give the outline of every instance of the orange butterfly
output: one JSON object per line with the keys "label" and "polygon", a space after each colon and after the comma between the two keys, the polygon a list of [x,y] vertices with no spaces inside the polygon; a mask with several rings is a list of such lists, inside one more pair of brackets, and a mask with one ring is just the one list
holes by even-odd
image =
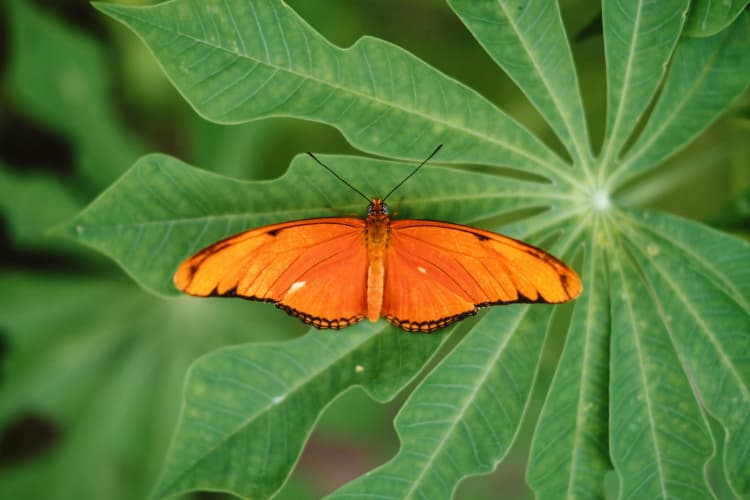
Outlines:
{"label": "orange butterfly", "polygon": [[[407,331],[429,333],[476,313],[480,307],[518,302],[560,303],[576,298],[582,290],[580,279],[574,271],[550,254],[520,241],[498,234],[466,226],[439,221],[410,219],[391,221],[385,199],[441,149],[441,145],[382,199],[374,198],[369,205],[366,219],[347,217],[314,218],[280,223],[246,231],[214,243],[183,262],[173,278],[178,289],[195,296],[235,296],[272,303],[301,320],[318,328],[344,328],[367,317],[373,323],[381,317]],[[315,160],[363,197],[368,198],[309,153]]]}

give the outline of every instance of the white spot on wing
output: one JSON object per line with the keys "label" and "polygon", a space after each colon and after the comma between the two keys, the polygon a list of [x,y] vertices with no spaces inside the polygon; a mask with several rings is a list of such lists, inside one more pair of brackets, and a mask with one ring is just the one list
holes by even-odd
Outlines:
{"label": "white spot on wing", "polygon": [[272,403],[274,404],[278,404],[282,402],[285,398],[285,396],[283,395],[279,395],[272,398]]}
{"label": "white spot on wing", "polygon": [[417,266],[417,269],[420,273],[424,274],[428,273],[427,272],[425,268],[421,266]]}
{"label": "white spot on wing", "polygon": [[306,285],[306,281],[300,281],[292,284],[289,290],[289,293],[292,293]]}
{"label": "white spot on wing", "polygon": [[360,373],[364,371],[365,370],[364,366],[360,365],[356,365],[355,370],[355,372]]}

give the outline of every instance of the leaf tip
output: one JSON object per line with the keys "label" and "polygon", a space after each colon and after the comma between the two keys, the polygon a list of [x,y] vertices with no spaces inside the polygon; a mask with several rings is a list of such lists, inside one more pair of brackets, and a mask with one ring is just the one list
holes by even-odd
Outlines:
{"label": "leaf tip", "polygon": [[85,232],[85,227],[77,221],[77,217],[66,222],[47,228],[44,232],[45,236],[52,237],[68,238],[69,239],[79,240]]}
{"label": "leaf tip", "polygon": [[126,24],[124,14],[128,11],[133,10],[133,7],[128,6],[97,1],[90,2],[92,7],[106,15],[118,21]]}
{"label": "leaf tip", "polygon": [[92,1],[91,0],[90,5],[97,10],[104,13],[108,13],[108,11],[112,6],[112,5],[104,2],[98,1]]}

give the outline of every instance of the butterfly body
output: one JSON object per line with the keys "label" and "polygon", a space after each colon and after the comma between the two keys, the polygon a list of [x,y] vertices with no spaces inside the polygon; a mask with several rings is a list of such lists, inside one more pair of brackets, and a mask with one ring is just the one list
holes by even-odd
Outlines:
{"label": "butterfly body", "polygon": [[384,288],[386,253],[390,238],[390,219],[388,213],[388,206],[376,197],[368,207],[368,214],[365,224],[365,234],[368,258],[367,281],[367,317],[372,323],[380,318],[382,309]]}
{"label": "butterfly body", "polygon": [[367,218],[341,217],[309,219],[286,222],[242,232],[213,244],[184,261],[177,270],[174,279],[177,288],[195,296],[235,296],[272,303],[301,320],[318,328],[340,329],[366,318],[375,322],[381,317],[407,331],[429,333],[473,314],[481,307],[518,302],[560,303],[577,297],[583,288],[576,273],[556,258],[530,245],[496,233],[441,221],[407,219],[391,221],[386,203],[377,198],[369,204]]}

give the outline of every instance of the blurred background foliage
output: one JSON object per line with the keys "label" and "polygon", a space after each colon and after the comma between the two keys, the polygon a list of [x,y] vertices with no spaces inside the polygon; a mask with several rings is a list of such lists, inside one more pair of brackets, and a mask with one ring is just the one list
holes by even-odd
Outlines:
{"label": "blurred background foliage", "polygon": [[[95,253],[44,233],[81,209],[146,152],[164,152],[205,169],[244,179],[269,179],[283,174],[293,156],[307,150],[323,153],[357,153],[336,130],[325,125],[282,118],[269,119],[238,126],[222,126],[203,121],[175,91],[143,44],[123,27],[112,23],[83,0],[8,0],[0,5],[0,348],[0,498],[144,498],[155,480],[175,424],[185,370],[195,358],[224,344],[279,339],[268,332],[285,331],[291,337],[301,334],[305,326],[280,314],[257,314],[268,306],[237,301],[191,301],[155,297],[139,289],[116,265]],[[522,94],[481,49],[444,2],[437,0],[327,0],[323,1],[287,0],[288,4],[335,45],[349,46],[366,33],[400,45],[440,70],[474,88],[560,151],[550,130]],[[621,191],[620,202],[663,209],[747,236],[750,223],[750,99],[748,94],[696,141],[657,170],[647,188]],[[403,400],[379,406],[358,390],[347,393],[329,408],[305,449],[298,468],[277,498],[317,498],[388,459],[399,447],[391,422]],[[600,7],[595,0],[561,0],[561,8],[573,48],[594,144],[602,142],[606,95]],[[555,337],[546,351],[527,419],[509,457],[494,474],[464,481],[456,494],[460,498],[531,498],[524,476],[531,432],[564,339]]]}

